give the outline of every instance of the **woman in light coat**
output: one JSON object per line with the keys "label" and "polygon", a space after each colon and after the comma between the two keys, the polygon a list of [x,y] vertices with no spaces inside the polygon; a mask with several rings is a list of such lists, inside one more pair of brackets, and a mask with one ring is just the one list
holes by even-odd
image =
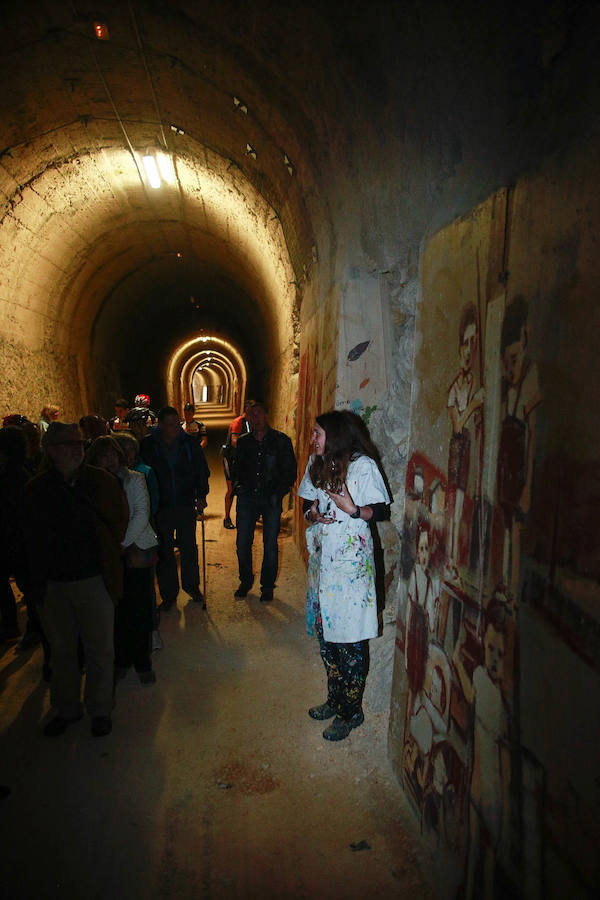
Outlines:
{"label": "woman in light coat", "polygon": [[115,673],[117,678],[125,677],[129,667],[133,665],[142,684],[153,684],[156,679],[151,660],[152,607],[154,566],[158,539],[150,523],[150,501],[144,475],[127,468],[123,452],[117,440],[112,436],[103,436],[96,439],[88,451],[87,462],[104,469],[119,478],[126,495],[130,511],[127,531],[122,545],[124,554],[124,592],[115,612]]}
{"label": "woman in light coat", "polygon": [[298,492],[304,503],[305,518],[309,527],[306,534],[309,557],[307,592],[307,627],[309,634],[316,633],[327,676],[327,701],[309,709],[309,715],[316,720],[334,719],[322,734],[329,741],[340,741],[364,721],[362,699],[368,667],[368,639],[378,635],[378,620],[374,571],[373,543],[368,522],[387,518],[390,498],[376,461],[377,455],[365,424],[350,412],[333,411],[317,416],[313,431],[314,453],[310,458]]}

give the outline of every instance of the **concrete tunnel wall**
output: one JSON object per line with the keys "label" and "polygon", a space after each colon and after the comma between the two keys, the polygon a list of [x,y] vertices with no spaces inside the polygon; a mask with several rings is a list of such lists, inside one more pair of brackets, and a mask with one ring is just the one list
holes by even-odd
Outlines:
{"label": "concrete tunnel wall", "polygon": [[[480,204],[517,181],[545,170],[549,185],[569,169],[577,148],[591,153],[598,130],[597,5],[592,3],[428,3],[354,5],[291,3],[275,11],[268,3],[244,10],[226,2],[206,12],[193,3],[105,5],[112,41],[93,42],[85,7],[74,13],[51,4],[8,5],[13,44],[4,57],[3,131],[0,184],[5,200],[0,236],[1,265],[3,402],[7,411],[17,400],[33,415],[45,400],[57,399],[74,415],[84,401],[106,405],[117,386],[135,391],[137,376],[159,397],[164,390],[163,368],[176,347],[205,327],[238,344],[248,366],[250,390],[269,391],[276,424],[296,435],[299,465],[306,465],[312,419],[317,412],[334,404],[363,414],[379,446],[394,495],[391,523],[380,528],[386,592],[382,639],[373,642],[367,698],[372,709],[393,709],[390,752],[420,825],[423,813],[403,769],[406,686],[402,677],[407,573],[413,537],[406,527],[405,492],[413,451],[440,452],[422,438],[418,400],[435,371],[422,365],[422,352],[436,354],[430,322],[449,319],[447,294],[428,291],[422,263],[434,236],[462,218],[480,218]],[[508,879],[521,896],[584,894],[598,878],[587,849],[593,841],[594,786],[587,796],[565,787],[544,796],[554,814],[533,815],[534,790],[521,796],[510,813],[529,828],[523,857],[497,861],[496,880]],[[137,182],[123,129],[136,150],[165,146],[181,161],[182,189],[160,200]],[[450,896],[465,877],[471,841],[468,799],[457,811],[452,838],[434,873],[440,896]],[[579,671],[564,638],[535,614],[519,634],[521,655],[544,642],[544,660],[560,652],[566,670]],[[226,197],[237,193],[241,204],[226,221],[202,212],[204,188],[193,188],[206,175]],[[534,744],[543,742],[553,723],[530,716],[536,693],[523,693],[520,722],[538,722]],[[558,692],[545,682],[550,710],[573,700],[564,684]],[[549,749],[542,773],[552,782],[560,757]],[[592,167],[583,178],[582,198],[597,188],[597,170]],[[251,245],[259,226],[272,252],[266,265],[259,242]],[[190,295],[205,297],[199,315],[185,307]],[[440,829],[429,828],[423,844],[435,851]],[[597,602],[586,612],[593,634],[598,626]],[[560,205],[551,206],[556,236],[561,236]],[[595,218],[576,224],[589,236],[596,232]],[[577,699],[577,726],[586,721],[586,706]],[[597,662],[590,663],[590,685],[596,690]],[[597,372],[591,372],[590,397],[597,395]],[[519,227],[525,234],[530,220],[523,214]],[[390,693],[396,643],[395,682]],[[543,269],[543,251],[534,262]]]}
{"label": "concrete tunnel wall", "polygon": [[[179,186],[163,188],[156,202],[161,208],[159,225],[140,216],[137,205],[144,190],[131,159],[104,151],[104,162],[122,169],[121,189],[126,202],[98,178],[96,157],[83,158],[47,169],[13,197],[13,208],[3,221],[3,263],[9,312],[5,320],[10,335],[5,366],[7,374],[14,346],[22,345],[32,361],[44,346],[51,349],[51,366],[43,369],[43,390],[60,398],[67,415],[87,407],[107,413],[116,393],[141,391],[148,376],[143,361],[152,356],[151,387],[156,387],[177,333],[189,334],[191,317],[198,323],[195,330],[227,327],[227,314],[216,318],[214,308],[228,303],[234,315],[250,307],[244,336],[239,325],[229,327],[247,345],[250,361],[258,371],[257,348],[268,361],[271,378],[277,384],[289,370],[292,339],[293,277],[279,223],[269,206],[239,177],[218,178],[216,171],[225,164],[215,157],[206,169],[207,153],[201,166],[176,158]],[[169,206],[180,202],[182,191],[186,197],[187,219],[184,231]],[[198,296],[199,304],[191,309],[188,304],[191,288]],[[110,377],[111,365],[132,380]],[[41,375],[37,366],[25,366],[26,373]],[[19,400],[28,388],[18,379]],[[165,398],[164,384],[153,394]],[[97,187],[96,196],[90,196],[90,183]],[[220,278],[215,286],[214,271]],[[39,382],[34,389],[41,395]]]}

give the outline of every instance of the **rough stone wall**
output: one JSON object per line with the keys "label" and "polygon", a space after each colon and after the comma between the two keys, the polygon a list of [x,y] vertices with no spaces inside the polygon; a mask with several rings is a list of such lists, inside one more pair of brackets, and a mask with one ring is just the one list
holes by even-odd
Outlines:
{"label": "rough stone wall", "polygon": [[[423,249],[431,235],[458,216],[465,215],[491,193],[537,167],[542,156],[598,129],[589,113],[597,93],[595,53],[591,37],[597,26],[598,6],[585,2],[576,6],[564,2],[551,7],[489,5],[465,10],[436,2],[398,8],[401,26],[388,32],[391,40],[369,38],[361,46],[369,75],[362,81],[350,81],[344,105],[355,128],[341,128],[334,112],[317,124],[323,145],[328,145],[336,169],[326,170],[327,190],[317,195],[321,205],[313,220],[319,256],[318,273],[321,294],[335,290],[356,320],[371,321],[365,307],[378,292],[388,300],[390,351],[370,360],[384,370],[383,377],[360,386],[370,375],[365,372],[357,383],[348,373],[348,354],[355,346],[341,329],[339,341],[336,404],[356,409],[363,414],[382,453],[383,463],[395,495],[391,525],[380,528],[387,585],[382,639],[372,642],[372,663],[367,688],[367,701],[382,709],[389,698],[395,628],[391,623],[402,598],[398,585],[404,532],[404,493],[410,429],[411,392],[419,387],[412,364],[424,335],[415,332],[415,308],[421,288],[419,278]],[[372,347],[361,358],[366,362]]]}
{"label": "rough stone wall", "polygon": [[39,419],[41,408],[47,404],[55,404],[60,407],[62,420],[78,420],[82,413],[82,406],[78,375],[77,357],[58,352],[51,347],[47,347],[34,350],[18,342],[0,336],[0,370],[3,376],[2,403],[2,416],[12,413],[19,413],[26,416],[36,423]]}

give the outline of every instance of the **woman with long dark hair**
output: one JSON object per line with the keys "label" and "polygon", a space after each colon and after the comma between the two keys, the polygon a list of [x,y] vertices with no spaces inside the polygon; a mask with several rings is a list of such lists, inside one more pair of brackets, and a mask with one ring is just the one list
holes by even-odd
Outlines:
{"label": "woman with long dark hair", "polygon": [[333,720],[322,734],[329,741],[340,741],[364,721],[362,701],[368,667],[368,639],[378,635],[378,621],[374,571],[373,543],[368,522],[387,519],[390,498],[376,460],[378,456],[366,426],[358,417],[346,411],[332,411],[317,416],[313,431],[314,454],[310,458],[298,492],[304,503],[304,513],[308,526],[306,534],[309,557],[307,592],[307,631],[316,634],[327,676],[327,701],[309,709],[309,715],[316,720]]}

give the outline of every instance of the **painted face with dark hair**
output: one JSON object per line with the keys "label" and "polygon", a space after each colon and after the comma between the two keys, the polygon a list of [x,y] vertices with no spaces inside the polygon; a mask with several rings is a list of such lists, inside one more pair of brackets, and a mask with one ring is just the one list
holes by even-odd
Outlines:
{"label": "painted face with dark hair", "polygon": [[520,339],[505,347],[502,358],[504,375],[509,385],[514,386],[518,384],[522,375],[526,349],[526,338],[524,329],[522,329]]}
{"label": "painted face with dark hair", "polygon": [[423,570],[425,570],[429,564],[430,557],[429,536],[427,531],[421,531],[419,535],[417,551],[417,561]]}
{"label": "painted face with dark hair", "polygon": [[463,372],[468,372],[472,369],[472,364],[476,349],[477,333],[475,322],[471,322],[466,326],[459,349],[460,364]]}

